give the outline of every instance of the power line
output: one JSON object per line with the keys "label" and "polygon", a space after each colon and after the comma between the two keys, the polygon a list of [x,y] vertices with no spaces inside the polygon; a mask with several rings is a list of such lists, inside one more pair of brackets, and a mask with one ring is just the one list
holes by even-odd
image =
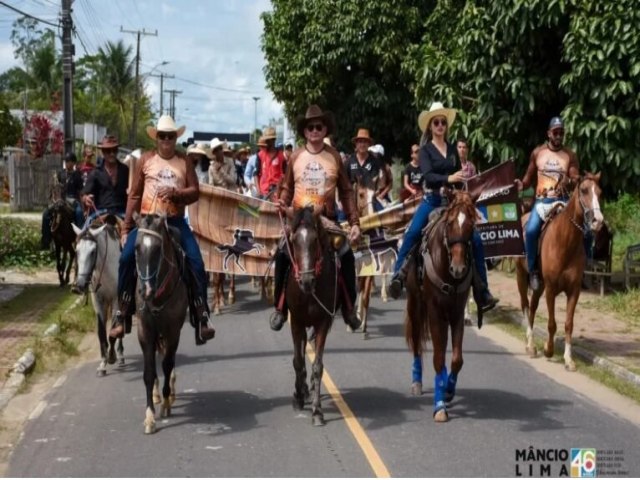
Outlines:
{"label": "power line", "polygon": [[55,24],[51,22],[41,19],[31,15],[8,4],[2,1],[0,1],[0,5],[4,6],[22,15],[42,23],[44,23],[54,27],[59,27],[59,24]]}
{"label": "power line", "polygon": [[179,77],[177,77],[174,79],[195,85],[216,90],[223,91],[242,93],[253,93],[253,91],[247,90],[233,89],[209,85],[194,81],[186,79]]}

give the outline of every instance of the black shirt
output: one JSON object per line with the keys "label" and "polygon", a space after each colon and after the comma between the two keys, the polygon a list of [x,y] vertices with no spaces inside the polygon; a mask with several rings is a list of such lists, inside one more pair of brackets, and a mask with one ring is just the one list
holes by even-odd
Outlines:
{"label": "black shirt", "polygon": [[58,180],[63,186],[62,194],[63,198],[73,198],[78,200],[83,187],[83,180],[81,172],[75,170],[75,169],[69,172],[65,168],[58,173]]}
{"label": "black shirt", "polygon": [[82,191],[82,195],[89,194],[94,194],[94,202],[98,210],[104,209],[112,211],[125,211],[127,202],[127,195],[126,191],[128,186],[129,168],[118,161],[117,166],[117,178],[115,187],[112,183],[110,178],[103,165],[91,171],[88,176],[86,183]]}
{"label": "black shirt", "polygon": [[364,163],[361,166],[355,153],[348,160],[346,164],[347,173],[350,181],[350,183],[359,183],[372,190],[377,190],[377,181],[384,173],[382,170],[383,166],[381,161],[375,157],[369,154]]}
{"label": "black shirt", "polygon": [[424,175],[419,165],[414,167],[410,162],[406,167],[403,173],[403,176],[408,176],[408,180],[410,185],[414,187],[422,188],[423,178],[424,180]]}
{"label": "black shirt", "polygon": [[447,153],[445,158],[431,141],[420,146],[419,157],[419,164],[425,179],[426,188],[436,190],[445,185],[448,185],[448,176],[454,173],[460,169],[460,163],[456,147],[447,142]]}

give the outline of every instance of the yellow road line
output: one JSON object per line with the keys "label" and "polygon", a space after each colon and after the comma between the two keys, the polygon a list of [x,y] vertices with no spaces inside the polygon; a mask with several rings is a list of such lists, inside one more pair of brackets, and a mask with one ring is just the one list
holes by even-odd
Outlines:
{"label": "yellow road line", "polygon": [[[358,443],[377,478],[390,478],[391,476],[380,456],[362,427],[346,402],[325,368],[322,377],[325,388],[332,398],[342,415],[349,429]],[[312,364],[315,358],[315,353],[308,343],[306,352]]]}

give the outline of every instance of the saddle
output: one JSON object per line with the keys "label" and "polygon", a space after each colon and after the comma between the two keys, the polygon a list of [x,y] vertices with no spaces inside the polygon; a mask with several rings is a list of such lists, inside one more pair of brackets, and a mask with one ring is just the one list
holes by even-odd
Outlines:
{"label": "saddle", "polygon": [[106,213],[95,218],[91,223],[90,228],[97,228],[101,226],[106,224],[114,226],[114,232],[117,236],[118,241],[122,238],[122,233],[124,226],[124,221],[117,216],[109,213]]}
{"label": "saddle", "polygon": [[[566,202],[561,201],[557,201],[550,204],[540,204],[536,206],[536,210],[539,216],[543,219],[543,223],[537,247],[537,259],[540,259],[542,240],[545,234],[548,227],[551,223],[557,216],[557,215],[563,211],[566,205]],[[544,207],[546,208],[539,208]]]}

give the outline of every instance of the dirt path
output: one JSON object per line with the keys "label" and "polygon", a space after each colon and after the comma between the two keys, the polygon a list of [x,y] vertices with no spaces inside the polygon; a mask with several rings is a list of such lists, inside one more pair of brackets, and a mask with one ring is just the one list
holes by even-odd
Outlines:
{"label": "dirt path", "polygon": [[[621,320],[614,315],[601,311],[593,306],[602,301],[599,294],[582,290],[574,319],[574,343],[581,346],[639,374],[640,374],[640,326]],[[498,271],[491,271],[489,277],[492,293],[500,298],[500,307],[507,310],[520,313],[520,301],[517,289],[515,274],[508,274]],[[566,296],[562,294],[556,299],[556,313],[557,329],[556,336],[564,336],[564,323],[566,312]],[[547,312],[546,303],[542,297],[537,314],[536,324],[546,330]]]}

